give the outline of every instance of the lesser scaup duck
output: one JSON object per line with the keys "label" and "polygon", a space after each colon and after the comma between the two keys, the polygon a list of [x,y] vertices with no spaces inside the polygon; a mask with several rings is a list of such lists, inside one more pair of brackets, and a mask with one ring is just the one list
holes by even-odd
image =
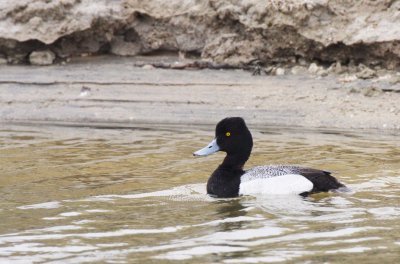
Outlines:
{"label": "lesser scaup duck", "polygon": [[284,165],[258,166],[246,171],[242,168],[250,156],[253,144],[252,136],[243,119],[239,117],[230,117],[222,120],[217,124],[215,132],[215,138],[208,146],[193,153],[196,156],[205,156],[220,151],[226,152],[226,156],[223,162],[212,174],[208,180],[207,185],[207,193],[212,196],[223,198],[236,197],[240,195],[263,194],[299,194],[305,196],[312,193],[323,192],[337,189],[345,186],[332,176],[330,172],[322,170],[296,166]]}

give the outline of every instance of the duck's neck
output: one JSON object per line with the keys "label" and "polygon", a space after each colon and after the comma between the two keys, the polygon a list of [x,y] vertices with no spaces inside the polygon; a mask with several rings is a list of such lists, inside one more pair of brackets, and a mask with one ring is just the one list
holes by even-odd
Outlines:
{"label": "duck's neck", "polygon": [[232,170],[242,170],[244,166],[250,155],[250,151],[247,152],[239,154],[227,154],[223,162],[220,166],[222,168]]}

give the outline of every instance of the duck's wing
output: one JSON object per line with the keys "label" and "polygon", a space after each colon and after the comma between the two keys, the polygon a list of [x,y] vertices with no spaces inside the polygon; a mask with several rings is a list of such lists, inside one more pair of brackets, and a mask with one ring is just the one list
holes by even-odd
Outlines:
{"label": "duck's wing", "polygon": [[[244,183],[250,181],[263,179],[274,178],[278,176],[292,175],[290,177],[284,177],[288,179],[284,184],[293,184],[295,179],[302,183],[301,178],[305,178],[313,184],[309,190],[304,190],[303,194],[307,195],[308,193],[325,192],[332,190],[337,189],[345,186],[338,181],[335,177],[331,176],[331,173],[327,171],[304,167],[293,166],[287,165],[273,165],[269,166],[261,166],[255,167],[247,171],[243,174],[241,178],[241,182]],[[311,186],[304,183],[305,188]],[[293,175],[302,176],[297,178],[292,176]]]}
{"label": "duck's wing", "polygon": [[273,194],[277,195],[290,194],[301,194],[311,192],[314,186],[312,182],[299,173],[298,167],[292,166],[281,166],[277,165],[275,166],[261,166],[255,167],[247,171],[241,176],[239,194],[242,195],[265,194]]}
{"label": "duck's wing", "polygon": [[262,179],[285,175],[290,174],[300,174],[301,169],[304,169],[302,168],[297,166],[283,165],[271,165],[267,166],[258,166],[248,170],[242,175],[242,181],[250,181],[256,179]]}

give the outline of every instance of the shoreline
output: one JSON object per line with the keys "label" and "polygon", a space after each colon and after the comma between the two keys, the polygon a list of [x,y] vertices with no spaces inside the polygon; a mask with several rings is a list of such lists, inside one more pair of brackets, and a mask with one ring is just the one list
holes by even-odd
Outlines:
{"label": "shoreline", "polygon": [[[121,123],[115,123],[111,122],[107,123],[96,122],[86,123],[79,123],[60,121],[40,121],[32,120],[10,121],[0,121],[0,126],[11,128],[55,128],[53,129],[61,128],[74,129],[72,128],[85,129],[116,130],[127,130],[164,131],[191,131],[195,129],[200,131],[212,133],[217,123],[204,123],[200,124],[186,123],[140,123],[131,124]],[[249,123],[245,120],[247,125],[253,130],[261,133],[272,134],[287,132],[292,133],[321,134],[327,134],[352,137],[369,137],[373,136],[386,137],[396,137],[400,135],[400,130],[365,128],[344,128],[310,127],[280,125],[260,124]]]}
{"label": "shoreline", "polygon": [[227,70],[159,69],[149,66],[137,67],[138,60],[174,61],[180,59],[168,57],[135,57],[125,58],[109,56],[80,58],[64,65],[55,65],[43,67],[18,65],[8,66],[0,65],[0,123],[15,123],[80,124],[84,126],[100,124],[120,124],[124,126],[146,125],[213,125],[226,116],[243,116],[251,126],[260,128],[270,126],[308,129],[386,131],[395,133],[400,131],[400,108],[397,104],[400,100],[400,83],[391,83],[384,78],[358,79],[346,79],[344,75],[331,74],[323,77],[305,72],[296,74],[252,76],[251,71],[237,70]]}

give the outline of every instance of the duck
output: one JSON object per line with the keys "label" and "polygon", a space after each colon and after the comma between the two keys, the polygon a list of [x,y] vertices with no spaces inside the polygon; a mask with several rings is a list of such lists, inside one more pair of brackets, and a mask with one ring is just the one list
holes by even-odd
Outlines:
{"label": "duck", "polygon": [[247,195],[269,195],[267,194],[277,195],[296,194],[304,197],[314,193],[334,191],[347,187],[341,183],[328,171],[292,165],[274,165],[258,166],[244,171],[244,165],[249,158],[253,147],[253,140],[252,135],[243,118],[239,117],[228,117],[223,119],[216,125],[215,132],[215,138],[205,147],[193,153],[194,156],[206,156],[221,151],[226,153],[224,160],[211,175],[207,182],[207,194],[213,197],[220,198],[229,198]]}

